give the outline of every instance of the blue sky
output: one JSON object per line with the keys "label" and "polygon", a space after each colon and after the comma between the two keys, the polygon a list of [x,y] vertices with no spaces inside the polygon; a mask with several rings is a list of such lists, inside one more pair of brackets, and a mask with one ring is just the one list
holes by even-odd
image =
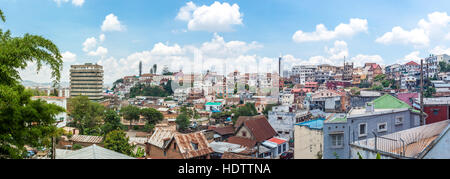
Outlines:
{"label": "blue sky", "polygon": [[[57,0],[0,0],[1,8],[8,22],[0,24],[1,29],[10,29],[16,37],[28,33],[41,35],[54,41],[59,47],[65,58],[65,70],[62,81],[68,81],[68,69],[70,65],[90,62],[102,64],[105,69],[105,81],[109,83],[124,75],[134,75],[139,61],[144,61],[144,70],[156,62],[161,67],[166,64],[173,70],[187,71],[197,69],[195,61],[201,52],[202,71],[213,66],[217,70],[222,63],[227,63],[227,70],[244,66],[240,71],[271,70],[278,67],[266,67],[282,53],[286,61],[284,69],[296,64],[318,64],[322,63],[341,64],[345,55],[347,61],[353,61],[358,65],[371,61],[386,65],[396,63],[401,63],[426,57],[431,53],[448,53],[450,49],[450,20],[449,14],[450,1],[401,0],[393,1],[383,0],[373,1],[333,0],[310,1],[292,0],[262,1],[258,0],[224,1],[194,1],[168,0],[164,1],[144,0],[72,0]],[[45,70],[36,76],[32,66],[21,74],[23,79],[44,82],[51,81]],[[112,23],[109,28],[101,29],[109,14],[117,23]],[[328,30],[324,33],[315,33],[318,24],[322,24]],[[97,41],[86,49],[83,44],[89,39]],[[180,16],[183,7],[191,7],[184,16]],[[253,63],[258,63],[257,68],[253,68]],[[101,41],[100,36],[106,37]]]}

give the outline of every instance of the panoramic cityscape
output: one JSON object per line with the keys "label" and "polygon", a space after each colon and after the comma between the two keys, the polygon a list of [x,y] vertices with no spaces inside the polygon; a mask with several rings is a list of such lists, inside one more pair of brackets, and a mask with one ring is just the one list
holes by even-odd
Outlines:
{"label": "panoramic cityscape", "polygon": [[[26,1],[0,0],[0,159],[440,159],[450,159],[450,18],[447,1],[368,2],[350,1],[337,2],[329,1],[310,2],[288,1],[167,1],[46,0]],[[251,165],[256,173],[270,173],[270,166]],[[178,173],[193,173],[187,164]],[[358,4],[360,9],[350,10],[349,4]],[[313,11],[310,7],[321,7],[321,12]],[[205,168],[209,176],[212,169]]]}

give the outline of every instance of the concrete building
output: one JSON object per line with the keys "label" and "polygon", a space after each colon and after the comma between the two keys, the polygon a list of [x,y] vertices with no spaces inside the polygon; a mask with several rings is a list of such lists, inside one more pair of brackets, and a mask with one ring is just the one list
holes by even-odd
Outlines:
{"label": "concrete building", "polygon": [[378,153],[381,159],[450,159],[450,150],[448,150],[450,146],[450,134],[449,136],[450,120],[440,122],[417,127],[397,132],[390,134],[362,140],[356,141],[351,144],[351,157],[349,158],[356,159],[360,158],[367,159],[375,159]]}
{"label": "concrete building", "polygon": [[428,71],[428,72],[429,77],[437,77],[438,74],[440,70],[439,65],[440,62],[443,62],[450,63],[450,56],[446,54],[441,54],[443,55],[432,55],[425,59],[424,64],[424,69]]}
{"label": "concrete building", "polygon": [[284,138],[289,139],[293,139],[294,137],[294,126],[295,124],[309,120],[311,115],[309,114],[308,110],[295,110],[293,107],[289,106],[274,106],[270,112],[269,110],[268,116],[268,120],[273,129],[278,133],[278,135]]}
{"label": "concrete building", "polygon": [[[41,96],[35,96],[30,99],[35,100],[41,100],[45,101],[49,104],[54,104],[63,108],[66,110],[67,110],[67,98],[63,97],[42,96]],[[64,112],[55,116],[55,117],[57,121],[57,127],[59,128],[64,127],[66,126],[68,117],[66,112]]]}
{"label": "concrete building", "polygon": [[[450,119],[450,97],[440,97],[438,98],[424,98],[423,102],[424,106],[424,113],[426,113],[428,117],[427,118],[425,122],[427,124],[431,124],[437,122],[448,120]],[[420,97],[414,100],[414,102],[413,106],[418,109],[420,109]]]}
{"label": "concrete building", "polygon": [[419,111],[414,109],[404,102],[390,95],[385,95],[367,104],[365,108],[354,108],[347,114],[339,114],[326,120],[324,124],[324,151],[323,155],[324,159],[346,158],[350,158],[350,148],[349,144],[356,141],[374,137],[374,135],[385,135],[408,129],[419,126],[421,124]]}
{"label": "concrete building", "polygon": [[307,82],[314,82],[315,80],[315,73],[317,68],[316,66],[308,65],[305,65],[301,66],[295,66],[292,68],[292,72],[291,77],[294,78],[294,83],[299,84],[304,84]]}
{"label": "concrete building", "polygon": [[326,118],[320,118],[318,119],[300,123],[294,126],[294,159],[321,159],[323,152],[323,124]]}
{"label": "concrete building", "polygon": [[70,93],[71,97],[78,96],[87,96],[91,100],[101,100],[103,97],[103,92],[102,87],[103,89],[103,67],[96,64],[87,63],[83,65],[72,65],[70,72],[70,89],[71,89]]}

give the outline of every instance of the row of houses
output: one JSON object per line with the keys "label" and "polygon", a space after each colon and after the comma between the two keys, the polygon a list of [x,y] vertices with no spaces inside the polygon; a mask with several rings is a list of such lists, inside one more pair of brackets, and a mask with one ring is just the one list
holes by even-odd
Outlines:
{"label": "row of houses", "polygon": [[[297,159],[315,159],[319,158],[330,159],[342,158],[340,159],[375,158],[379,154],[384,158],[449,158],[450,154],[448,149],[449,142],[444,140],[449,137],[448,133],[449,123],[448,114],[443,117],[439,115],[433,115],[429,110],[425,110],[424,120],[421,120],[420,111],[407,103],[393,96],[386,94],[366,104],[366,107],[357,107],[353,108],[347,113],[335,113],[329,114],[325,117],[299,123],[294,125],[294,157]],[[425,102],[425,109],[431,109],[430,103]],[[449,99],[441,99],[444,101]]]}

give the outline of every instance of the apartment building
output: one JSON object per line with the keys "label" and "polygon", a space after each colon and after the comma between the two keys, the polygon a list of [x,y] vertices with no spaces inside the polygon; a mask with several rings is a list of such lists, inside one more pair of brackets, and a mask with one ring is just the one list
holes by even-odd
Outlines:
{"label": "apartment building", "polygon": [[104,97],[102,96],[103,80],[103,67],[96,64],[87,63],[83,65],[72,65],[70,72],[70,93],[71,97],[78,96],[87,96],[91,100],[100,100]]}

